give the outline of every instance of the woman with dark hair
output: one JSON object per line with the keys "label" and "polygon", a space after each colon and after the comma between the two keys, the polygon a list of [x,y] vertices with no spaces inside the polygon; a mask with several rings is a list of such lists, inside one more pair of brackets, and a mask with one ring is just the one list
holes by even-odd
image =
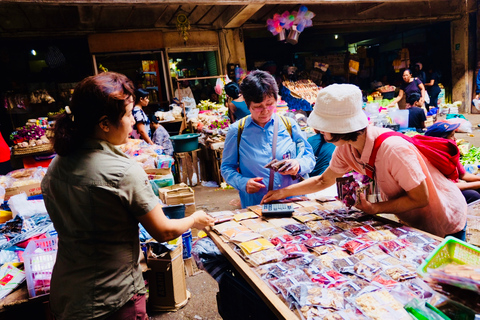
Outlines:
{"label": "woman with dark hair", "polygon": [[45,204],[58,235],[58,251],[51,281],[50,305],[56,319],[146,319],[145,288],[140,262],[141,254],[138,223],[140,222],[157,241],[165,241],[177,238],[192,227],[200,229],[213,224],[213,220],[200,210],[185,219],[171,220],[165,216],[142,167],[119,150],[116,146],[125,143],[135,121],[132,114],[134,95],[133,83],[125,76],[114,72],[107,72],[86,78],[76,86],[70,107],[66,107],[66,112],[57,121],[54,129],[53,146],[58,155],[50,165],[41,185]]}
{"label": "woman with dark hair", "polygon": [[[454,181],[458,187],[461,191],[467,203],[471,203],[475,201],[480,199],[480,176],[472,174],[467,172],[462,164],[458,161],[457,168],[458,173],[460,181]],[[452,124],[444,122],[437,122],[430,126],[425,133],[426,136],[438,137],[455,141],[455,130],[461,125],[458,123]]]}
{"label": "woman with dark hair", "polygon": [[[278,189],[298,182],[299,174],[309,174],[314,167],[315,161],[312,148],[305,138],[298,125],[294,120],[278,116],[275,112],[278,93],[278,88],[273,76],[266,72],[257,70],[246,76],[241,85],[241,90],[251,115],[236,122],[230,127],[226,137],[225,146],[221,168],[222,175],[227,183],[239,191],[242,207],[260,204],[262,198],[268,190]],[[276,172],[267,166],[273,160],[280,160],[281,164]]]}
{"label": "woman with dark hair", "polygon": [[142,139],[148,143],[153,145],[153,141],[151,139],[150,120],[142,108],[148,106],[149,102],[149,93],[142,89],[135,89],[135,105],[133,110],[133,114],[135,121],[131,134],[133,138],[138,139]]}
{"label": "woman with dark hair", "polygon": [[406,68],[403,73],[403,79],[404,83],[400,87],[399,93],[397,97],[387,106],[392,107],[397,103],[402,100],[405,94],[407,101],[410,95],[415,92],[420,94],[420,101],[419,99],[420,106],[424,106],[426,96],[426,92],[424,84],[418,78],[414,78],[410,70]]}
{"label": "woman with dark hair", "polygon": [[[422,156],[412,144],[400,137],[392,136],[382,142],[376,155],[374,166],[374,177],[383,201],[371,202],[361,193],[355,207],[368,214],[389,213],[395,214],[402,221],[412,226],[442,237],[449,235],[465,240],[466,214],[467,208],[466,203],[458,188],[434,166]],[[368,120],[362,109],[363,102],[361,90],[352,84],[334,84],[324,88],[319,92],[314,109],[308,119],[309,126],[321,132],[327,141],[333,143],[336,147],[329,166],[323,174],[279,190],[271,191],[263,198],[262,202],[268,202],[300,194],[311,193],[322,190],[334,184],[336,179],[353,170],[365,175],[376,138],[382,134],[391,130],[368,125]]]}
{"label": "woman with dark hair", "polygon": [[227,106],[229,110],[229,115],[231,123],[233,123],[238,120],[250,114],[248,107],[245,102],[245,100],[240,92],[240,88],[238,84],[234,82],[230,82],[225,85],[225,93],[232,99],[228,102]]}

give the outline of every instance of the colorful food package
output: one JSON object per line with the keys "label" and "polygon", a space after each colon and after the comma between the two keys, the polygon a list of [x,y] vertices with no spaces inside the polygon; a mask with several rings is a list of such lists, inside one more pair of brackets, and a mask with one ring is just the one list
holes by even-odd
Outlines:
{"label": "colorful food package", "polygon": [[334,259],[342,258],[351,256],[345,251],[340,249],[338,249],[336,250],[323,255],[318,258],[322,263],[325,267],[329,268],[333,268],[333,267],[332,263]]}
{"label": "colorful food package", "polygon": [[249,232],[240,233],[229,239],[232,242],[237,243],[241,243],[251,241],[262,237],[262,235],[258,233],[253,232],[249,230]]}
{"label": "colorful food package", "polygon": [[280,293],[281,293],[284,298],[287,299],[289,294],[289,291],[292,287],[297,286],[302,283],[310,283],[310,280],[302,270],[296,270],[290,273],[288,277],[283,277],[269,282],[272,287]]}
{"label": "colorful food package", "polygon": [[385,290],[379,290],[359,295],[355,300],[357,306],[361,309],[364,314],[373,319],[378,320],[411,320],[411,318],[407,312],[403,308],[403,304],[399,303],[390,293]]}
{"label": "colorful food package", "polygon": [[393,267],[385,268],[384,273],[394,280],[398,282],[398,281],[402,281],[414,278],[416,277],[416,273],[414,270],[413,272],[402,266],[391,266]]}
{"label": "colorful food package", "polygon": [[329,270],[327,267],[325,267],[319,259],[314,259],[310,264],[304,267],[304,272],[311,278],[312,278],[319,275],[323,272],[325,272]]}
{"label": "colorful food package", "polygon": [[373,278],[371,282],[376,284],[382,287],[388,288],[392,288],[396,286],[398,283],[397,281],[393,280],[389,277],[386,275],[379,274]]}
{"label": "colorful food package", "polygon": [[348,278],[338,272],[334,270],[330,270],[326,272],[322,272],[322,273],[311,278],[312,281],[320,284],[322,287],[327,288],[332,288],[337,287],[344,283],[348,281]]}
{"label": "colorful food package", "polygon": [[217,212],[208,212],[207,214],[212,217],[215,221],[215,223],[221,223],[227,221],[233,220],[234,214],[232,211],[219,211]]}
{"label": "colorful food package", "polygon": [[315,256],[313,255],[302,255],[302,256],[295,258],[286,260],[285,263],[290,264],[288,265],[294,266],[298,269],[301,270],[305,270],[309,265],[315,261]]}
{"label": "colorful food package", "polygon": [[335,310],[340,310],[344,309],[346,303],[340,291],[324,288],[320,285],[315,283],[307,284],[309,283],[303,283],[293,287],[290,290],[291,295],[300,306],[303,306],[307,305],[312,306],[318,306]]}
{"label": "colorful food package", "polygon": [[342,247],[346,250],[350,252],[352,254],[354,254],[360,251],[368,248],[374,245],[375,243],[374,241],[365,236],[360,236],[345,243]]}
{"label": "colorful food package", "polygon": [[226,230],[234,228],[242,227],[241,226],[238,222],[232,221],[227,221],[229,222],[224,222],[216,225],[211,228],[216,232],[216,233],[221,234]]}
{"label": "colorful food package", "polygon": [[312,250],[312,251],[321,256],[322,255],[338,250],[338,246],[331,244],[325,244],[327,245],[322,245],[320,246],[311,248]]}
{"label": "colorful food package", "polygon": [[365,257],[365,258],[356,263],[353,269],[354,274],[360,278],[361,278],[369,282],[370,282],[382,271],[382,267],[380,263],[373,259],[369,257]]}
{"label": "colorful food package", "polygon": [[303,224],[296,223],[294,224],[289,224],[282,227],[293,235],[302,233],[308,230],[308,228],[307,226]]}
{"label": "colorful food package", "polygon": [[310,238],[303,242],[308,248],[312,248],[322,246],[328,244],[332,244],[336,243],[336,241],[330,237],[324,237],[314,236]]}
{"label": "colorful food package", "polygon": [[241,233],[249,233],[253,232],[248,228],[243,226],[240,226],[232,228],[224,230],[223,229],[222,235],[223,235],[230,239]]}
{"label": "colorful food package", "polygon": [[338,289],[346,299],[347,298],[355,297],[360,293],[362,289],[370,285],[370,283],[361,279],[355,279],[355,281],[350,280],[345,283],[342,284]]}
{"label": "colorful food package", "polygon": [[284,235],[290,234],[285,229],[281,228],[273,228],[269,229],[263,230],[259,232],[262,236],[268,239],[270,239]]}
{"label": "colorful food package", "polygon": [[289,258],[293,258],[304,255],[309,254],[309,252],[305,245],[298,243],[286,243],[280,251],[280,252],[284,252],[288,259]]}
{"label": "colorful food package", "polygon": [[267,249],[253,253],[249,256],[248,257],[248,261],[254,266],[259,266],[265,264],[277,262],[282,260],[284,257],[279,251],[274,248],[270,248],[272,249]]}
{"label": "colorful food package", "polygon": [[292,217],[302,223],[307,223],[305,222],[317,220],[320,218],[317,215],[313,214],[306,214],[302,215],[295,215]]}
{"label": "colorful food package", "polygon": [[361,225],[363,226],[355,227],[348,230],[357,236],[364,234],[369,232],[376,231],[376,229],[369,225]]}
{"label": "colorful food package", "polygon": [[296,270],[296,267],[285,263],[283,262],[278,262],[276,263],[272,263],[258,267],[255,271],[260,274],[265,278],[271,279],[272,278],[277,279],[286,276],[290,273]]}
{"label": "colorful food package", "polygon": [[239,222],[243,220],[249,219],[253,219],[258,218],[258,215],[252,211],[250,211],[246,210],[248,211],[236,213],[233,217],[233,220]]}
{"label": "colorful food package", "polygon": [[396,240],[385,241],[380,243],[379,246],[382,250],[388,254],[392,253],[401,249],[403,249],[409,246],[412,246],[410,242],[404,239],[394,239]]}
{"label": "colorful food package", "polygon": [[278,248],[278,247],[282,248],[285,244],[290,243],[294,241],[294,237],[291,235],[287,233],[288,234],[281,235],[270,240],[270,242]]}
{"label": "colorful food package", "polygon": [[239,246],[244,254],[248,256],[249,255],[256,252],[271,248],[274,248],[274,246],[271,242],[264,238],[260,238],[250,241],[244,242],[239,244]]}
{"label": "colorful food package", "polygon": [[341,273],[353,273],[354,271],[354,265],[358,264],[361,261],[357,259],[357,258],[353,256],[348,256],[350,257],[338,258],[340,259],[335,259],[332,261],[332,265],[335,270]]}
{"label": "colorful food package", "polygon": [[255,232],[259,233],[265,230],[270,229],[275,227],[271,224],[261,219],[249,219],[247,220],[243,220],[240,224],[250,229]]}
{"label": "colorful food package", "polygon": [[367,233],[366,235],[370,238],[375,241],[384,241],[393,240],[397,238],[397,236],[393,234],[390,230],[380,230],[376,231],[372,231]]}

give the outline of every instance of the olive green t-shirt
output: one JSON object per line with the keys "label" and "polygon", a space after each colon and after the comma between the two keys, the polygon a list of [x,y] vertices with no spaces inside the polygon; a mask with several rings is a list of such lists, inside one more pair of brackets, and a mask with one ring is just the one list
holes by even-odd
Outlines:
{"label": "olive green t-shirt", "polygon": [[52,161],[42,182],[42,190],[47,210],[58,233],[59,243],[57,257],[52,276],[50,298],[51,308],[57,319],[102,319],[121,307],[136,293],[147,293],[139,264],[140,250],[138,221],[136,217],[149,213],[158,203],[158,198],[154,195],[146,174],[140,165],[108,142],[99,140],[88,140],[77,152],[65,157],[58,156]]}

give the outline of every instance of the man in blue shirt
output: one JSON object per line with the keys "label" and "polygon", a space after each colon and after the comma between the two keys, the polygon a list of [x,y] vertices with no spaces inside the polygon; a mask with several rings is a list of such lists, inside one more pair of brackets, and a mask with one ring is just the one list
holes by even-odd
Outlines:
{"label": "man in blue shirt", "polygon": [[[227,183],[239,191],[242,208],[260,204],[263,197],[269,190],[270,175],[273,175],[273,184],[272,189],[279,189],[298,182],[298,175],[309,174],[314,167],[315,161],[312,148],[305,138],[298,125],[293,119],[287,119],[292,125],[290,133],[285,124],[278,115],[274,114],[278,92],[278,88],[274,78],[266,72],[257,70],[250,73],[242,82],[241,91],[252,114],[245,119],[239,146],[237,144],[239,125],[243,121],[238,121],[231,125],[227,134],[221,169],[222,175]],[[272,147],[276,125],[278,125],[275,160],[285,160],[283,165],[278,172],[274,172],[265,166],[272,161]],[[296,148],[302,144],[303,148]]]}
{"label": "man in blue shirt", "polygon": [[331,143],[326,142],[322,134],[316,131],[316,134],[308,138],[307,142],[308,141],[312,147],[314,154],[316,158],[316,162],[315,167],[310,174],[310,176],[317,176],[323,173],[329,165],[333,153],[335,149],[335,145]]}

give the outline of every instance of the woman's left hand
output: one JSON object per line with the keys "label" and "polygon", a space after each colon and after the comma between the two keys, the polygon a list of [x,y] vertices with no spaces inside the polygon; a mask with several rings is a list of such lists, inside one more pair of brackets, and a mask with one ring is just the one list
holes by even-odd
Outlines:
{"label": "woman's left hand", "polygon": [[295,159],[287,159],[282,161],[284,162],[280,167],[279,165],[278,170],[277,172],[283,175],[295,175],[299,172],[300,168],[300,163]]}
{"label": "woman's left hand", "polygon": [[374,207],[372,203],[368,201],[364,193],[360,193],[359,195],[359,199],[358,203],[355,204],[355,208],[364,212],[372,215],[376,214],[375,208]]}

